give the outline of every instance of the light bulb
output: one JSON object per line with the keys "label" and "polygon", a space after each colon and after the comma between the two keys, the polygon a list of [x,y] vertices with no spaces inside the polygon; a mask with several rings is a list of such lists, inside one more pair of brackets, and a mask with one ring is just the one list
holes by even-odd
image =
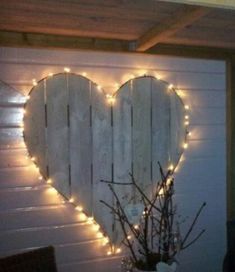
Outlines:
{"label": "light bulb", "polygon": [[72,196],[69,200],[70,203],[73,203],[74,202],[74,198]]}
{"label": "light bulb", "polygon": [[52,182],[51,178],[50,180],[49,178],[46,182],[48,183],[46,184],[51,184]]}
{"label": "light bulb", "polygon": [[72,70],[68,67],[64,67],[64,71],[67,73],[68,73]]}
{"label": "light bulb", "polygon": [[119,253],[121,253],[121,248],[117,248],[116,251],[117,255]]}
{"label": "light bulb", "polygon": [[84,211],[83,210],[83,207],[81,206],[77,206],[75,209],[80,212]]}
{"label": "light bulb", "polygon": [[184,143],[183,146],[184,149],[187,149],[188,148],[188,144],[186,143]]}

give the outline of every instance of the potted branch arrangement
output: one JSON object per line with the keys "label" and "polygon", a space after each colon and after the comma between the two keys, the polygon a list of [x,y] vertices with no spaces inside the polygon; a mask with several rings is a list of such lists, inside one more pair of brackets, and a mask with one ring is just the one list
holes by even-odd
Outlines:
{"label": "potted branch arrangement", "polygon": [[[157,184],[151,198],[147,196],[143,189],[138,184],[132,174],[130,174],[131,183],[117,183],[109,181],[100,181],[107,183],[115,201],[113,206],[102,200],[101,201],[115,216],[116,220],[119,222],[123,237],[122,243],[129,250],[129,257],[122,259],[122,269],[126,272],[146,271],[169,272],[175,272],[177,267],[177,262],[176,258],[178,253],[195,243],[205,231],[204,229],[195,237],[190,239],[194,227],[206,203],[203,203],[197,212],[185,235],[182,235],[180,229],[181,222],[178,221],[177,207],[173,204],[174,186],[174,178],[170,169],[165,174],[159,162],[159,167],[161,179]],[[133,188],[138,195],[138,198],[143,208],[137,224],[133,224],[115,189],[115,186],[133,186]]]}

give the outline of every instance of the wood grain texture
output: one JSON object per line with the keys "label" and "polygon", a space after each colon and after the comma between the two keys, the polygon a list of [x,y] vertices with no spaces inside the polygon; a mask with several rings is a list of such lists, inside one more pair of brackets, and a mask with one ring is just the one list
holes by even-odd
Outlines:
{"label": "wood grain texture", "polygon": [[[117,93],[115,103],[113,107],[113,151],[114,173],[114,182],[129,183],[131,179],[129,174],[132,173],[132,106],[131,87],[131,83],[129,82],[121,87]],[[114,187],[117,194],[120,198],[123,206],[124,207],[129,203],[131,198],[133,195],[133,190],[132,186],[124,186],[116,185]],[[121,234],[119,222],[116,220],[115,225],[116,243],[120,242],[123,238]]]}
{"label": "wood grain texture", "polygon": [[91,139],[90,117],[91,91],[91,82],[87,79],[80,76],[73,75],[69,75],[68,78],[69,95],[70,117],[70,126],[69,130],[70,138],[70,152],[71,174],[71,188],[73,197],[76,202],[83,206],[84,210],[89,214],[92,214],[92,194],[91,171],[92,158]]}
{"label": "wood grain texture", "polygon": [[141,36],[137,41],[137,51],[145,51],[158,43],[162,43],[166,40],[165,39],[173,35],[178,32],[182,29],[198,20],[209,12],[209,9],[201,7],[182,6],[184,7],[171,16],[172,17],[151,28],[151,29]]}
{"label": "wood grain texture", "polygon": [[111,181],[112,179],[112,165],[113,161],[112,146],[112,138],[111,115],[111,107],[107,102],[102,92],[96,88],[92,88],[92,152],[93,156],[92,161],[93,168],[92,169],[92,180],[93,188],[92,192],[93,198],[93,211],[94,217],[99,219],[99,223],[107,233],[112,241],[114,239],[113,234],[113,217],[104,205],[99,202],[102,200],[112,205],[113,205],[113,199],[107,184],[99,182],[101,179]]}
{"label": "wood grain texture", "polygon": [[151,169],[151,79],[148,77],[138,78],[132,81],[132,92],[133,114],[132,141],[133,174],[136,181],[146,192],[150,192],[152,190]]}
{"label": "wood grain texture", "polygon": [[47,163],[46,156],[46,141],[45,132],[46,134],[45,127],[46,127],[45,120],[45,116],[44,85],[44,81],[41,81],[37,88],[31,92],[31,96],[25,108],[27,114],[25,114],[24,119],[24,130],[25,142],[28,148],[30,156],[35,157],[37,165],[40,165],[40,169],[43,176],[46,177],[46,167]]}
{"label": "wood grain texture", "polygon": [[47,111],[47,142],[49,175],[52,180],[55,187],[63,194],[67,197],[70,198],[69,177],[69,150],[68,127],[68,118],[67,114],[68,97],[67,78],[67,74],[60,74],[56,76],[56,80],[54,80],[54,77],[47,80],[46,83]]}
{"label": "wood grain texture", "polygon": [[180,99],[173,90],[169,90],[170,94],[170,164],[172,164],[176,166],[181,155],[183,151],[183,146],[185,142],[185,135],[186,133],[185,128],[186,130],[184,115],[185,117],[185,113],[183,105],[181,100]]}
{"label": "wood grain texture", "polygon": [[[170,141],[171,137],[170,132],[170,124],[171,120],[170,111],[170,100],[167,85],[162,82],[152,78],[151,82],[152,100],[151,98],[152,116],[152,124],[151,128],[152,132],[152,145],[151,149],[152,153],[152,174],[153,182],[155,183],[159,181],[160,175],[158,164],[159,161],[164,170],[168,170],[167,169],[169,165],[170,149]],[[175,121],[175,117],[172,115],[173,121]]]}

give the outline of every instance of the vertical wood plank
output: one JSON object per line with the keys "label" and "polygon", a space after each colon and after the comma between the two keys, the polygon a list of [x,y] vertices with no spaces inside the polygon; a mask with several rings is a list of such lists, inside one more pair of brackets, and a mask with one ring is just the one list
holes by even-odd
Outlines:
{"label": "vertical wood plank", "polygon": [[[117,94],[115,103],[113,107],[113,148],[114,170],[114,181],[117,182],[126,183],[130,182],[130,175],[128,174],[132,172],[132,108],[131,87],[129,82],[122,87]],[[133,187],[128,185],[116,185],[114,187],[117,194],[120,198],[124,208],[133,195]],[[115,235],[118,242],[123,238],[121,234],[119,223],[116,220],[115,225]]]}
{"label": "vertical wood plank", "polygon": [[113,205],[113,200],[112,195],[107,185],[107,184],[99,182],[103,179],[111,181],[112,179],[112,139],[111,114],[111,109],[106,100],[102,92],[101,92],[94,86],[92,86],[92,129],[93,159],[92,157],[93,165],[93,213],[95,217],[107,233],[113,241],[113,216],[101,202],[100,204],[100,200],[103,200],[109,204]]}
{"label": "vertical wood plank", "polygon": [[47,134],[49,173],[55,187],[63,194],[67,197],[70,197],[69,180],[69,168],[68,161],[69,163],[68,136],[68,122],[67,109],[68,101],[67,78],[67,74],[59,74],[47,80],[46,84],[47,106],[47,113],[48,121]]}
{"label": "vertical wood plank", "polygon": [[30,94],[30,98],[26,105],[26,114],[24,118],[24,132],[26,144],[30,153],[30,155],[36,158],[36,162],[40,169],[41,174],[46,178],[46,152],[45,154],[46,149],[45,128],[46,124],[45,123],[45,118],[44,95],[44,81],[42,81],[37,85],[36,90],[32,90]]}
{"label": "vertical wood plank", "polygon": [[69,92],[70,118],[70,152],[71,174],[71,184],[72,194],[75,201],[76,202],[82,205],[84,209],[88,214],[92,214],[92,195],[91,172],[91,139],[90,116],[90,87],[92,83],[87,79],[80,76],[70,74],[68,78]]}
{"label": "vertical wood plank", "polygon": [[148,77],[144,78],[138,78],[132,81],[133,87],[132,93],[133,109],[133,137],[132,141],[133,149],[133,173],[136,180],[143,189],[146,189],[146,192],[150,192],[152,190],[151,173],[151,79]]}
{"label": "vertical wood plank", "polygon": [[171,109],[170,118],[170,163],[176,166],[177,163],[183,151],[183,146],[185,137],[184,116],[184,110],[183,105],[180,99],[173,90],[170,93],[170,111]]}
{"label": "vertical wood plank", "polygon": [[152,78],[152,168],[153,182],[156,183],[160,178],[160,174],[158,164],[159,161],[161,165],[164,169],[167,169],[169,164],[170,150],[170,100],[167,86],[162,82]]}

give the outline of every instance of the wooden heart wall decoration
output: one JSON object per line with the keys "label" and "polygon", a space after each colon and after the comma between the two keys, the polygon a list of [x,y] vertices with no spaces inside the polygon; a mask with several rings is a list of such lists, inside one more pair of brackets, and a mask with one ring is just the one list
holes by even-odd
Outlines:
{"label": "wooden heart wall decoration", "polygon": [[[115,94],[115,103],[110,103],[99,86],[83,76],[67,73],[62,73],[41,80],[30,92],[30,97],[25,106],[27,113],[24,117],[24,137],[30,156],[34,157],[35,161],[45,179],[50,179],[57,190],[68,199],[72,197],[75,203],[81,205],[87,215],[93,217],[99,223],[103,230],[109,237],[113,244],[120,240],[120,229],[112,215],[100,202],[100,199],[112,204],[113,202],[112,196],[106,184],[99,181],[103,179],[118,182],[129,182],[129,172],[133,174],[139,184],[147,194],[151,194],[153,187],[159,179],[158,162],[159,160],[165,169],[172,165],[176,166],[182,153],[186,135],[185,118],[185,108],[181,100],[174,90],[166,83],[150,76],[146,76],[133,79],[124,84]],[[119,186],[118,193],[125,205],[130,205],[130,198],[133,198],[133,192],[129,189]]]}

